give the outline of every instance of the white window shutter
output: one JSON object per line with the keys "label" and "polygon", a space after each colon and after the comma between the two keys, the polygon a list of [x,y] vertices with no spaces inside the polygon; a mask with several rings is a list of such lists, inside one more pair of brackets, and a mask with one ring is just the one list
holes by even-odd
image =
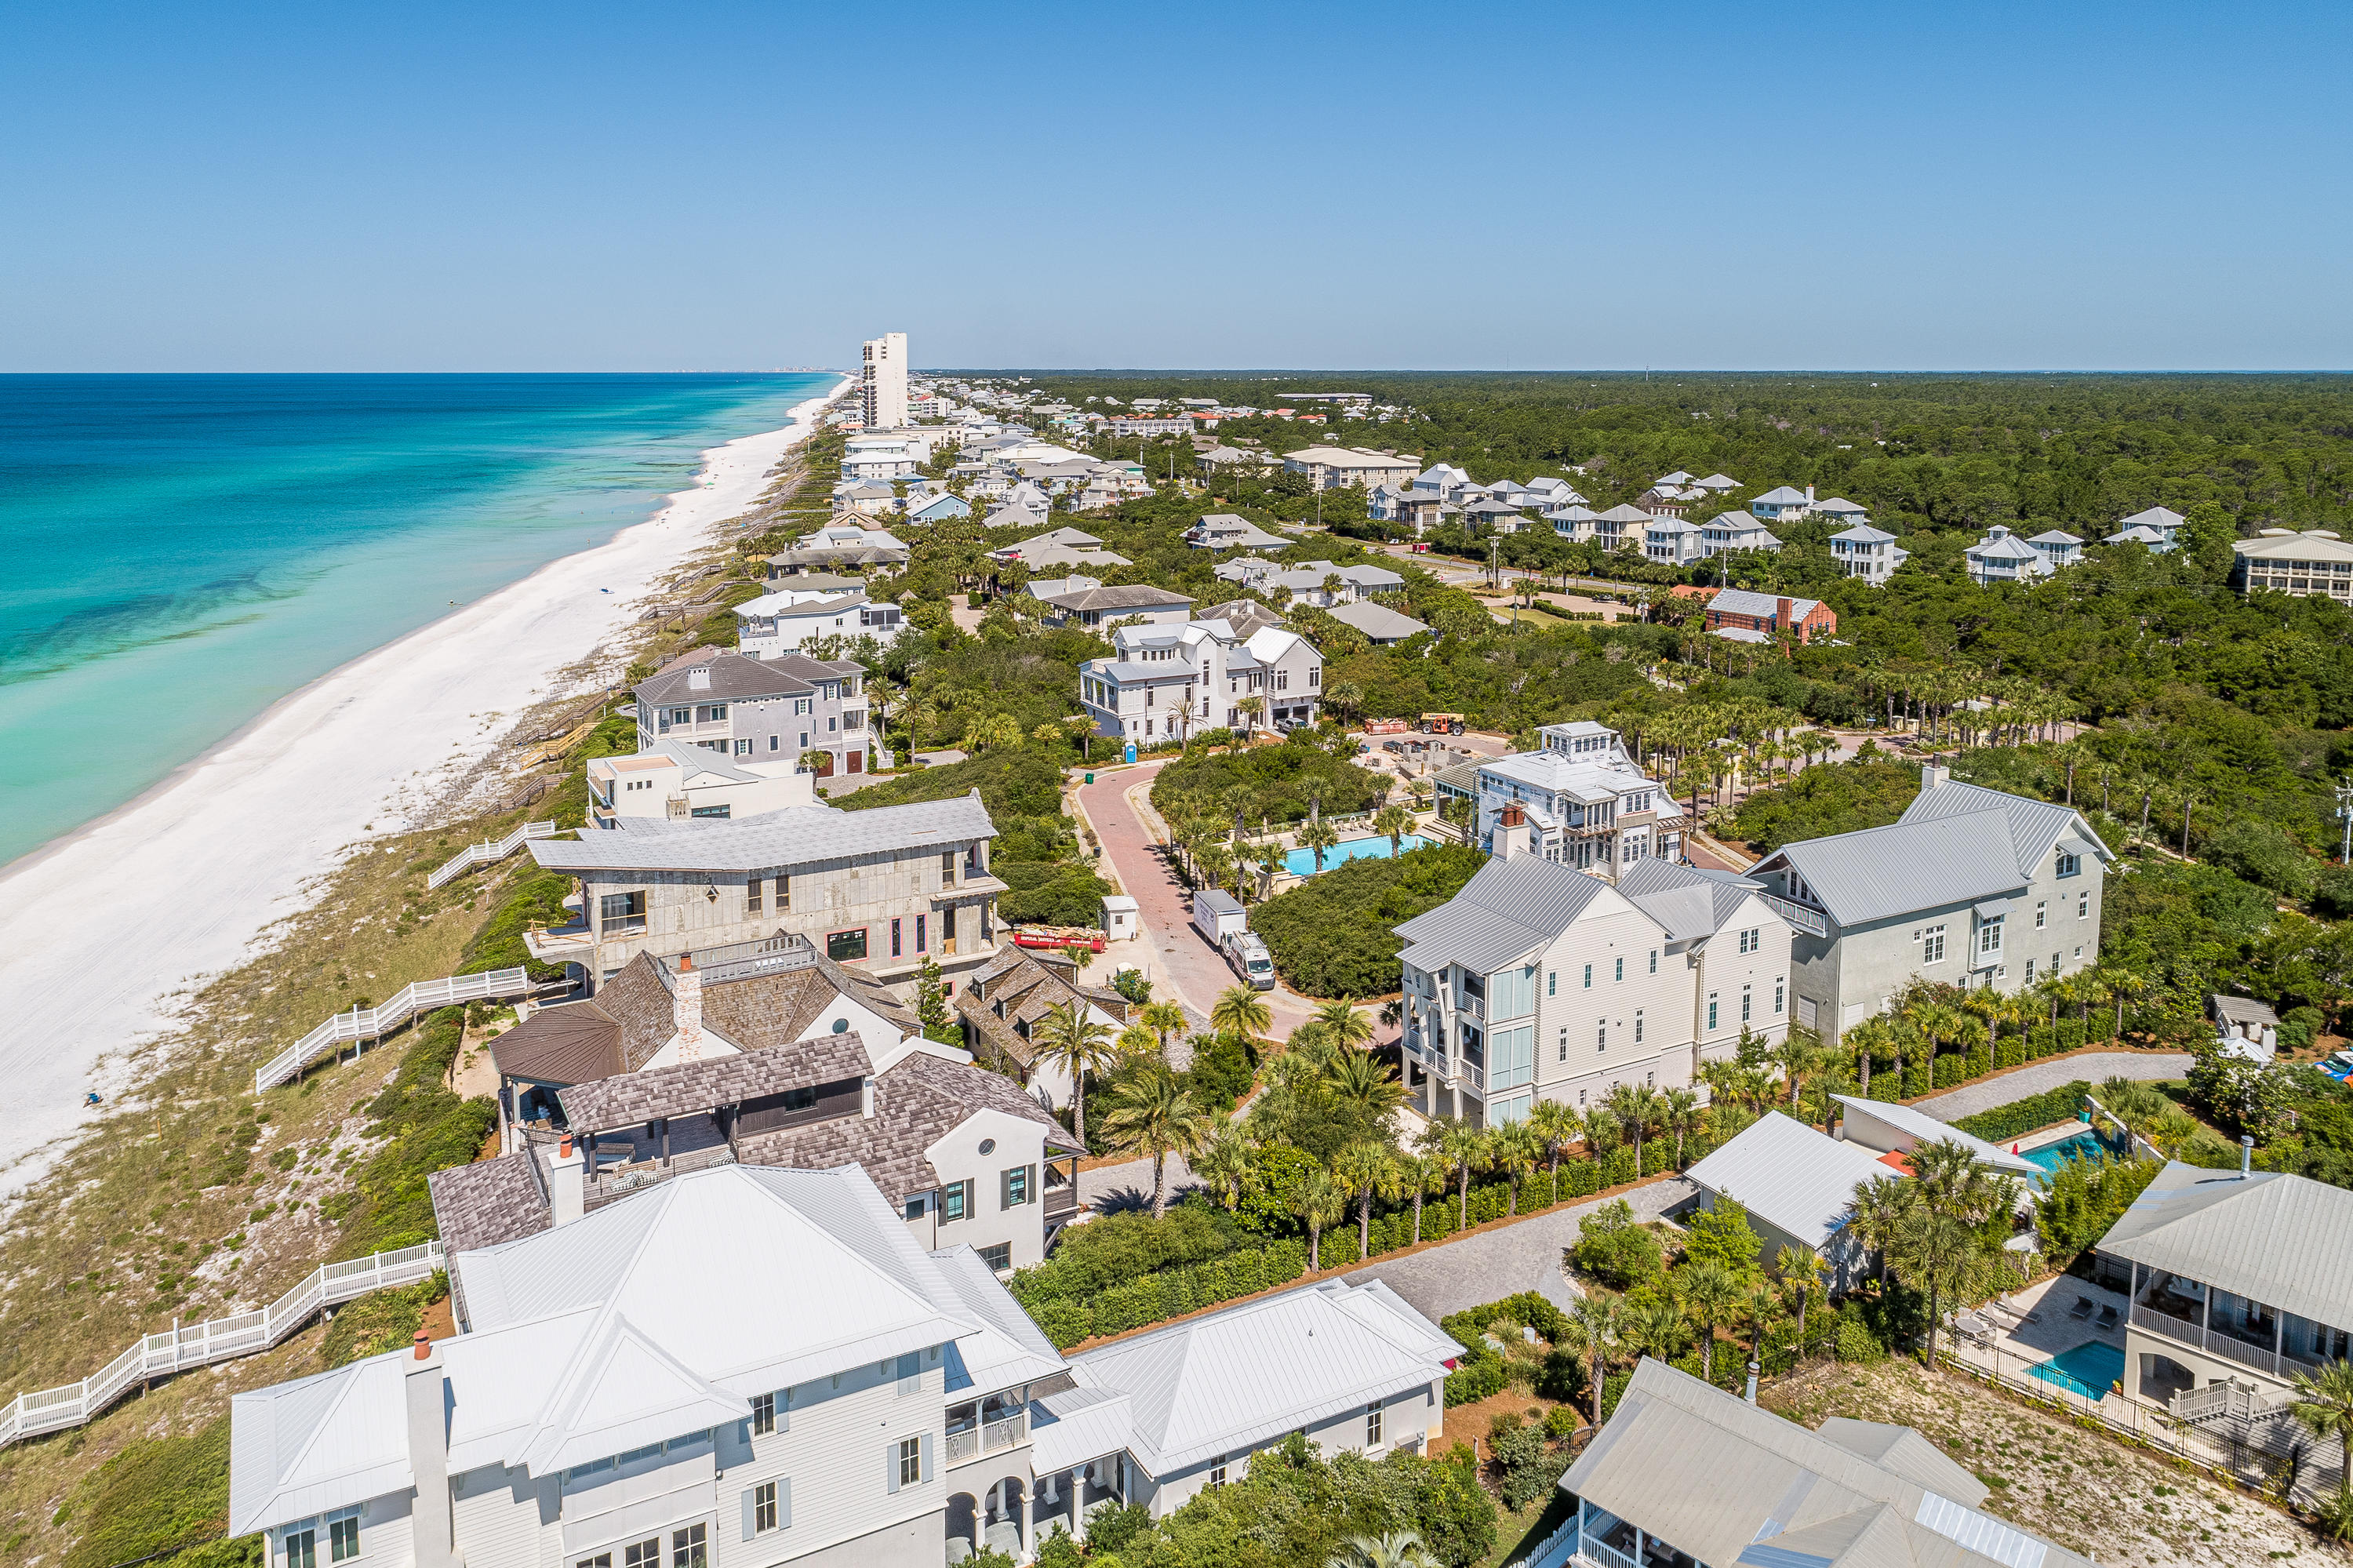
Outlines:
{"label": "white window shutter", "polygon": [[779,1477],[776,1482],[777,1492],[777,1529],[782,1530],[789,1529],[791,1525],[791,1482],[789,1477]]}
{"label": "white window shutter", "polygon": [[920,1445],[921,1478],[923,1482],[929,1484],[934,1478],[934,1436],[928,1431],[921,1435]]}
{"label": "white window shutter", "polygon": [[896,1494],[900,1489],[900,1465],[897,1441],[893,1440],[885,1444],[886,1489],[887,1494]]}
{"label": "white window shutter", "polygon": [[757,1532],[755,1518],[754,1490],[747,1488],[742,1494],[742,1539],[747,1542],[753,1540]]}
{"label": "white window shutter", "polygon": [[1038,1165],[1032,1164],[1026,1168],[1025,1189],[1025,1202],[1030,1203],[1038,1202]]}

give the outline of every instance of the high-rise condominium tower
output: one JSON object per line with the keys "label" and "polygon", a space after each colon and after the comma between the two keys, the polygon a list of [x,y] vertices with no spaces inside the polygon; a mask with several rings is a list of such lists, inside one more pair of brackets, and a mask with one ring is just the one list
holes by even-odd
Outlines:
{"label": "high-rise condominium tower", "polygon": [[890,333],[863,344],[862,397],[864,424],[869,428],[902,428],[908,423],[907,338],[904,333]]}

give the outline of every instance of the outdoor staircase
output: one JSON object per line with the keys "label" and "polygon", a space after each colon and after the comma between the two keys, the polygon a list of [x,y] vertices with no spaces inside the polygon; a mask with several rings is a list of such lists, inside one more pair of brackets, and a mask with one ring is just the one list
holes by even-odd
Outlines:
{"label": "outdoor staircase", "polygon": [[427,890],[436,890],[478,864],[495,863],[512,853],[528,841],[551,837],[558,831],[554,821],[523,822],[502,839],[470,845],[427,876]]}
{"label": "outdoor staircase", "polygon": [[2176,1393],[2169,1403],[2170,1414],[2209,1438],[2284,1458],[2300,1454],[2310,1469],[2334,1471],[2339,1450],[2332,1444],[2315,1442],[2291,1412],[2295,1397],[2287,1392],[2270,1396],[2237,1382],[2225,1381]]}
{"label": "outdoor staircase", "polygon": [[380,1038],[417,1013],[453,1003],[522,995],[534,989],[525,968],[515,968],[411,983],[378,1007],[355,1009],[332,1017],[255,1072],[254,1092],[258,1094],[296,1077],[305,1066],[331,1049],[350,1043]]}
{"label": "outdoor staircase", "polygon": [[188,1369],[255,1353],[279,1344],[322,1308],[386,1287],[425,1280],[446,1264],[443,1245],[438,1241],[320,1267],[272,1303],[259,1309],[145,1336],[96,1373],[76,1383],[17,1396],[0,1409],[0,1449],[19,1440],[90,1422],[135,1384]]}

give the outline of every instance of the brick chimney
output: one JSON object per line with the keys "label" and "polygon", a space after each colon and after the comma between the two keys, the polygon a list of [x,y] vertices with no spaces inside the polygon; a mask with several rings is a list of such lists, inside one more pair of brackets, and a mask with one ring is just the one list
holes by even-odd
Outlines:
{"label": "brick chimney", "polygon": [[1792,617],[1793,600],[1788,597],[1780,597],[1777,599],[1776,621],[1778,630],[1795,630]]}
{"label": "brick chimney", "polygon": [[698,1062],[702,1059],[702,976],[693,967],[691,953],[682,956],[674,983],[673,1021],[679,1042],[678,1058],[681,1063]]}

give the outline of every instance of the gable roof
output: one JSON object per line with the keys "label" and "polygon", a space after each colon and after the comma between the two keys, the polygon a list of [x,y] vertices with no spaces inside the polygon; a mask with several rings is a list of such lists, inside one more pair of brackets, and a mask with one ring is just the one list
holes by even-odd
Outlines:
{"label": "gable roof", "polygon": [[615,1075],[563,1089],[558,1097],[569,1125],[577,1131],[589,1132],[641,1125],[658,1118],[681,1117],[797,1087],[863,1077],[872,1065],[860,1035],[846,1031],[797,1044],[794,1048],[750,1051]]}
{"label": "gable roof", "polygon": [[2170,1161],[2096,1245],[2099,1252],[2176,1273],[2330,1326],[2353,1329],[2353,1192],[2288,1173],[2210,1170]]}
{"label": "gable roof", "polygon": [[1327,611],[1334,619],[1352,627],[1377,641],[1399,641],[1430,630],[1426,624],[1382,605],[1367,602],[1358,602],[1334,607]]}
{"label": "gable roof", "polygon": [[1071,611],[1141,609],[1169,605],[1190,605],[1191,598],[1147,584],[1090,588],[1041,597],[1043,602]]}
{"label": "gable roof", "polygon": [[2105,862],[2115,857],[2095,832],[2070,808],[1950,780],[1921,791],[1897,823],[1788,844],[1752,868],[1753,873],[1786,864],[1798,870],[1822,907],[1844,927],[2021,892],[2043,858],[2063,843]]}
{"label": "gable roof", "polygon": [[1050,1395],[1050,1409],[1081,1409],[1109,1395],[1127,1400],[1125,1446],[1152,1476],[1164,1477],[1224,1453],[1240,1453],[1266,1440],[1446,1376],[1446,1361],[1462,1349],[1384,1286],[1357,1287],[1333,1280],[1212,1312],[1071,1357],[1073,1380],[1093,1401]]}
{"label": "gable roof", "polygon": [[1765,504],[1780,506],[1806,504],[1809,498],[1803,493],[1787,485],[1780,485],[1755,498],[1751,504]]}
{"label": "gable roof", "polygon": [[[730,651],[681,658],[638,684],[634,693],[640,702],[654,705],[751,700],[758,698],[809,694],[809,683],[791,669],[775,662],[756,660]],[[691,673],[697,668],[707,669],[708,680],[704,685],[692,684]]]}
{"label": "gable roof", "polygon": [[1598,899],[1621,897],[1601,880],[1533,855],[1507,860],[1489,860],[1451,900],[1392,928],[1408,942],[1402,959],[1427,972],[1453,963],[1478,974],[1492,973],[1556,938]]}
{"label": "gable roof", "polygon": [[1862,1181],[1890,1173],[1875,1151],[1832,1139],[1777,1111],[1770,1111],[1688,1171],[1691,1181],[1713,1192],[1728,1197],[1817,1252],[1825,1251],[1844,1225],[1843,1210]]}
{"label": "gable roof", "polygon": [[1731,874],[1680,865],[1659,858],[1648,858],[1627,869],[1618,879],[1618,891],[1663,927],[1671,941],[1684,941],[1713,934],[1746,903],[1751,895],[1764,890],[1762,885]]}
{"label": "gable roof", "polygon": [[1984,1139],[1979,1139],[1913,1107],[1891,1101],[1881,1101],[1835,1094],[1831,1097],[1846,1107],[1849,1118],[1859,1116],[1875,1120],[1919,1140],[1957,1142],[1969,1150],[1981,1162],[1996,1170],[2031,1178],[2043,1175],[2043,1168]]}
{"label": "gable roof", "polygon": [[1757,617],[1778,618],[1782,599],[1788,600],[1792,623],[1801,622],[1821,604],[1818,599],[1725,588],[1712,599],[1709,608],[1713,610]]}

